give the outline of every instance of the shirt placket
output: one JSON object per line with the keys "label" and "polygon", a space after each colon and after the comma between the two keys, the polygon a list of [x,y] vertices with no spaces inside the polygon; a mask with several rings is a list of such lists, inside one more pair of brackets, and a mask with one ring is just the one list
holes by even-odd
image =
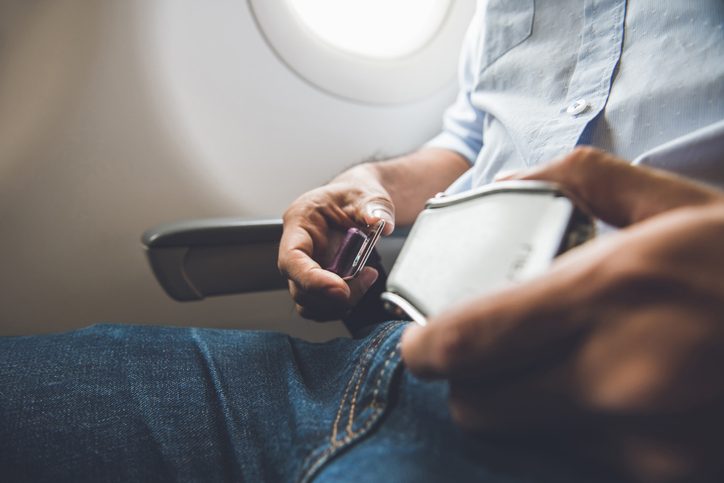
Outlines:
{"label": "shirt placket", "polygon": [[590,122],[604,109],[612,84],[614,72],[621,55],[623,40],[626,0],[584,0],[584,18],[580,44],[575,68],[570,80],[564,101],[559,110],[539,131],[537,139],[538,149],[534,150],[532,164],[544,163],[568,153],[578,144],[582,134]]}

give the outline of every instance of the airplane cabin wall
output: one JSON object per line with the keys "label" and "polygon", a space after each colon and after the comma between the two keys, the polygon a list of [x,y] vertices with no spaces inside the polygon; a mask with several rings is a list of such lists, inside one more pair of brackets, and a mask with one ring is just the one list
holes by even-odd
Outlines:
{"label": "airplane cabin wall", "polygon": [[348,165],[375,155],[388,156],[410,151],[438,132],[442,111],[455,95],[455,82],[422,100],[398,105],[369,105],[329,95],[297,77],[277,58],[260,33],[245,1],[139,0],[106,3],[92,0],[0,0],[0,293],[0,334],[7,335],[66,330],[100,322],[278,329],[315,340],[343,333],[338,325],[320,325],[298,319],[285,292],[226,297],[182,304],[169,299],[153,279],[140,243],[141,232],[159,222],[215,216],[279,217],[287,204],[304,191],[321,184]]}

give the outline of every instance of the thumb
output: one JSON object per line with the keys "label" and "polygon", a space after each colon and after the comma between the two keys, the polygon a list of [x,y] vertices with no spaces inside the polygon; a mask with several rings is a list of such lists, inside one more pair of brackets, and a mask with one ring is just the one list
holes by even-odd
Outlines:
{"label": "thumb", "polygon": [[[411,372],[424,378],[473,378],[491,381],[535,366],[552,357],[557,357],[565,347],[587,327],[590,293],[594,289],[586,288],[580,281],[591,278],[591,268],[582,268],[574,262],[560,265],[548,275],[486,295],[473,298],[431,318],[425,327],[409,324],[401,340],[402,356]],[[575,291],[570,287],[581,287]]]}
{"label": "thumb", "polygon": [[363,208],[363,216],[365,221],[369,226],[381,221],[385,221],[385,226],[383,230],[383,235],[390,235],[394,230],[395,222],[394,207],[391,201],[387,199],[378,198],[374,200],[366,202]]}

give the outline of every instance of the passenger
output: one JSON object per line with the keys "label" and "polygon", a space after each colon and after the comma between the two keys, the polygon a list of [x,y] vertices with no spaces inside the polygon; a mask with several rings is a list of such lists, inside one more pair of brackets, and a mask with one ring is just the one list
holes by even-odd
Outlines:
{"label": "passenger", "polygon": [[673,139],[691,134],[680,157],[660,166],[711,183],[723,182],[721,121],[724,117],[724,4],[717,0],[695,2],[607,1],[514,2],[488,0],[475,15],[463,50],[458,101],[446,112],[443,134],[415,153],[379,163],[358,165],[296,200],[287,211],[279,261],[301,315],[320,320],[345,316],[373,285],[378,274],[372,267],[348,284],[316,263],[332,229],[387,219],[387,231],[412,222],[428,197],[447,188],[454,192],[487,183],[498,177],[558,181],[591,213],[621,230],[561,256],[548,275],[457,307],[420,328],[393,321],[366,328],[364,336],[314,345],[275,333],[105,325],[64,334],[0,339],[0,467],[8,480],[108,480],[491,481],[722,481],[724,470],[719,439],[724,429],[724,381],[721,377],[724,339],[724,194],[717,189],[627,161]]}

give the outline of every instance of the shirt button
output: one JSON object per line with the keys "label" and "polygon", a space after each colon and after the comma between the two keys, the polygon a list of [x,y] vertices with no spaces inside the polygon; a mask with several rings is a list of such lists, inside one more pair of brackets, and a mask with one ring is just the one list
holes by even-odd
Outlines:
{"label": "shirt button", "polygon": [[578,99],[574,103],[567,107],[566,112],[572,116],[576,116],[586,111],[590,104],[584,99]]}

